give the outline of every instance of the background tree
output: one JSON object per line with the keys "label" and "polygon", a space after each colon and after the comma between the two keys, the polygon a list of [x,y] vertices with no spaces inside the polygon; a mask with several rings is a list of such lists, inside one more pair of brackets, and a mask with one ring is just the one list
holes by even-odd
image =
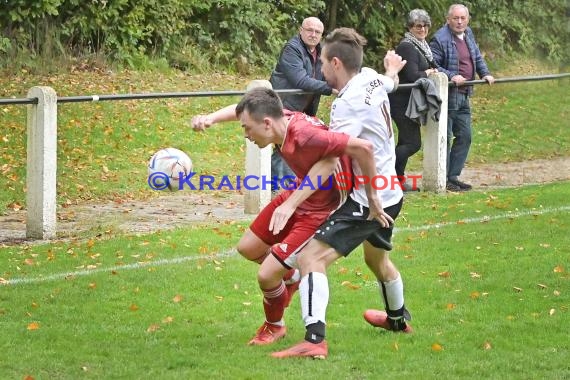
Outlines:
{"label": "background tree", "polygon": [[[171,66],[198,71],[210,69],[212,65],[231,70],[271,69],[284,42],[295,33],[302,19],[311,15],[318,15],[323,21],[327,31],[339,26],[354,27],[369,40],[365,64],[378,67],[386,50],[395,47],[405,32],[405,17],[412,8],[424,8],[431,16],[434,29],[444,23],[449,2],[441,0],[418,1],[338,0],[325,1],[317,0],[111,0],[0,0],[0,67],[13,68],[18,65],[45,69],[50,67],[46,63],[59,60],[100,59],[106,63],[136,67],[148,60],[161,60]],[[567,43],[570,39],[569,6],[566,0],[479,0],[463,2],[469,7],[473,19],[471,23],[483,51],[497,55],[519,52],[528,55],[538,55],[554,62],[568,62],[570,55]]]}

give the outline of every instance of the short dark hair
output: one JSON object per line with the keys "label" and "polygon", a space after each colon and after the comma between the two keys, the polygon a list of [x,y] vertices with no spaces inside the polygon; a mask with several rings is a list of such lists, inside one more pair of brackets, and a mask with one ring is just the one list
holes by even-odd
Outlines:
{"label": "short dark hair", "polygon": [[337,57],[343,64],[347,70],[355,72],[359,71],[362,65],[363,57],[363,47],[367,44],[367,40],[353,29],[351,28],[341,27],[343,28],[336,28],[324,38],[325,52],[325,57],[329,62],[333,57]]}
{"label": "short dark hair", "polygon": [[277,119],[283,116],[283,105],[278,95],[273,90],[262,87],[257,87],[250,90],[245,94],[236,107],[236,115],[239,117],[246,110],[254,120],[259,121],[266,117],[270,117],[274,119]]}

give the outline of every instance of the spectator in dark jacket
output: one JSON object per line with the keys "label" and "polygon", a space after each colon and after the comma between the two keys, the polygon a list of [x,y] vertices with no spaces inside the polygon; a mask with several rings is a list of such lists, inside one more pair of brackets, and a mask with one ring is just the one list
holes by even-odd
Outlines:
{"label": "spectator in dark jacket", "polygon": [[450,88],[448,102],[448,142],[447,177],[447,190],[456,192],[470,190],[473,186],[458,180],[469,152],[472,137],[471,114],[469,98],[473,91],[473,86],[464,86],[463,82],[475,80],[475,73],[490,84],[494,83],[494,78],[491,74],[476,42],[472,30],[468,27],[469,19],[469,12],[467,6],[460,4],[454,4],[448,9],[447,23],[436,32],[430,43],[434,59],[438,66],[438,71],[445,73],[456,86]]}
{"label": "spectator in dark jacket", "polygon": [[[290,39],[283,48],[276,66],[271,75],[270,80],[274,90],[289,89],[301,89],[312,94],[280,94],[284,109],[303,112],[311,116],[315,116],[317,112],[321,95],[328,95],[332,94],[332,88],[325,82],[321,72],[321,64],[320,59],[321,47],[320,43],[324,30],[323,24],[317,17],[309,17],[304,19],[297,35]],[[273,175],[281,178],[285,176],[294,176],[293,172],[282,159],[278,147],[273,150],[271,170]]]}
{"label": "spectator in dark jacket", "polygon": [[[408,14],[406,25],[408,30],[395,50],[407,63],[399,73],[399,84],[413,83],[422,78],[427,78],[428,75],[437,71],[430,48],[426,40],[431,24],[431,19],[428,13],[422,9],[414,9]],[[419,190],[405,182],[405,169],[409,158],[421,148],[421,137],[420,124],[416,121],[409,118],[405,115],[411,94],[411,89],[402,89],[389,94],[391,115],[398,129],[398,139],[395,151],[396,158],[395,167],[397,175],[402,177],[402,183],[404,191]]]}

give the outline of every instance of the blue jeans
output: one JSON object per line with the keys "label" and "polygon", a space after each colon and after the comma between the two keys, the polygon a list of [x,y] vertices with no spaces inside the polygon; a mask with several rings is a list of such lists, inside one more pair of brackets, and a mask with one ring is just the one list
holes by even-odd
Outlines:
{"label": "blue jeans", "polygon": [[447,178],[453,180],[457,180],[464,166],[470,149],[472,136],[471,117],[469,98],[468,94],[458,94],[457,103],[457,109],[449,110],[448,113],[447,132],[448,136],[447,145],[448,154],[447,161]]}

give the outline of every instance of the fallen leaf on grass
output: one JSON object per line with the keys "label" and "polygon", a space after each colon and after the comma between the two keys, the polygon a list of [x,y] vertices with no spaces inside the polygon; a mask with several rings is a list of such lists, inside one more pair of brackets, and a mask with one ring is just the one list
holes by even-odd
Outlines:
{"label": "fallen leaf on grass", "polygon": [[341,286],[344,286],[350,289],[354,289],[352,290],[358,289],[361,287],[358,285],[353,284],[349,281],[343,281],[341,284]]}
{"label": "fallen leaf on grass", "polygon": [[478,291],[474,291],[470,293],[470,298],[473,299],[478,299],[480,297],[480,293]]}
{"label": "fallen leaf on grass", "polygon": [[521,292],[524,290],[521,288],[517,287],[513,287],[514,291],[517,292]]}
{"label": "fallen leaf on grass", "polygon": [[169,316],[165,318],[162,321],[163,324],[168,324],[173,322],[173,317]]}
{"label": "fallen leaf on grass", "polygon": [[14,203],[11,203],[6,207],[12,209],[14,211],[19,211],[23,206],[17,202],[12,202]]}
{"label": "fallen leaf on grass", "polygon": [[35,264],[33,259],[29,258],[28,258],[24,260],[24,264],[30,266],[34,265]]}
{"label": "fallen leaf on grass", "polygon": [[555,312],[557,310],[553,309],[550,309],[549,314],[551,317]]}
{"label": "fallen leaf on grass", "polygon": [[488,350],[492,349],[492,346],[490,342],[484,342],[483,347],[484,350]]}
{"label": "fallen leaf on grass", "polygon": [[553,270],[554,273],[562,273],[564,272],[564,268],[561,266],[556,266]]}
{"label": "fallen leaf on grass", "polygon": [[443,350],[443,348],[440,344],[436,343],[433,343],[431,347],[432,351],[434,351],[438,352]]}
{"label": "fallen leaf on grass", "polygon": [[156,324],[153,324],[149,326],[146,331],[150,333],[155,332],[160,329],[160,325]]}
{"label": "fallen leaf on grass", "polygon": [[139,307],[135,304],[131,304],[129,308],[131,311],[135,311],[139,310]]}
{"label": "fallen leaf on grass", "polygon": [[40,324],[37,322],[32,322],[28,324],[27,329],[28,330],[38,330],[40,328]]}
{"label": "fallen leaf on grass", "polygon": [[546,289],[547,287],[547,285],[541,284],[540,283],[536,285],[538,286],[538,287],[542,289]]}
{"label": "fallen leaf on grass", "polygon": [[450,303],[449,302],[446,306],[447,311],[448,310],[452,310],[456,308],[456,304]]}
{"label": "fallen leaf on grass", "polygon": [[175,295],[173,299],[171,300],[175,303],[178,303],[182,301],[183,297],[180,295]]}
{"label": "fallen leaf on grass", "polygon": [[438,275],[440,277],[447,278],[451,276],[451,273],[449,271],[445,271],[443,272],[439,272]]}

